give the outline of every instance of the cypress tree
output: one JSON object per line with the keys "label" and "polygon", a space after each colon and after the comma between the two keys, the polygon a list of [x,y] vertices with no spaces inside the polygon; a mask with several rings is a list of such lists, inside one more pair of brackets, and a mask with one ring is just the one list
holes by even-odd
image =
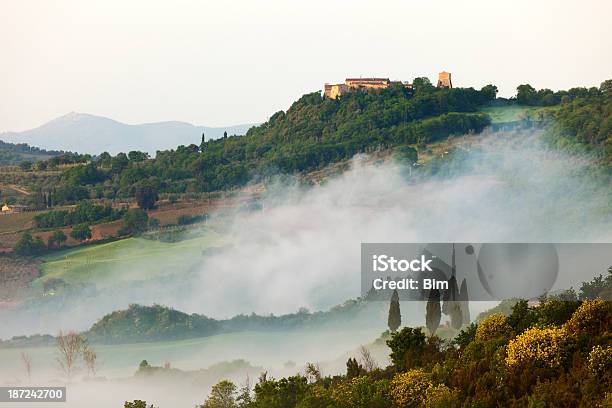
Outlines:
{"label": "cypress tree", "polygon": [[464,278],[460,287],[459,293],[459,297],[461,301],[462,320],[462,324],[466,325],[471,322],[471,318],[469,310],[469,298],[466,280]]}
{"label": "cypress tree", "polygon": [[397,290],[394,290],[391,298],[388,316],[388,326],[391,332],[393,333],[397,331],[401,324],[401,316],[399,300],[399,296]]}
{"label": "cypress tree", "polygon": [[436,289],[431,289],[429,295],[426,307],[426,325],[432,337],[435,333],[435,332],[439,326],[441,318],[440,291]]}

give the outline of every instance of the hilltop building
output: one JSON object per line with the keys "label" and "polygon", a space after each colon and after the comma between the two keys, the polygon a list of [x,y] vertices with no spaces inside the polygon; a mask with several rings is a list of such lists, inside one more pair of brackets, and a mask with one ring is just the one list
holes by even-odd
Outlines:
{"label": "hilltop building", "polygon": [[392,85],[401,85],[412,90],[412,84],[406,82],[396,81],[392,81],[388,78],[347,78],[344,83],[338,84],[324,84],[324,96],[331,99],[335,99],[343,94],[354,91],[376,89],[384,89]]}
{"label": "hilltop building", "polygon": [[453,88],[451,78],[451,73],[444,71],[443,71],[439,73],[439,76],[437,86],[439,88]]}

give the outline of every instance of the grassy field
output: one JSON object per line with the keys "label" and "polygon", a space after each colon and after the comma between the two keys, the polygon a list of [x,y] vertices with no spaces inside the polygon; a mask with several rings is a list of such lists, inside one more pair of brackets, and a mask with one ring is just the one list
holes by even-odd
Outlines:
{"label": "grassy field", "polygon": [[487,107],[482,109],[481,111],[490,115],[493,124],[513,122],[518,121],[522,119],[527,115],[536,111],[543,108],[537,107],[524,106],[514,105],[504,106]]}
{"label": "grassy field", "polygon": [[219,239],[217,233],[211,230],[204,230],[200,235],[174,243],[166,243],[158,241],[139,238],[130,238],[108,243],[91,245],[62,251],[43,257],[42,276],[32,283],[34,287],[40,287],[43,281],[51,277],[60,278],[70,284],[81,283],[93,283],[99,288],[112,286],[122,282],[148,279],[186,270],[199,260],[203,249],[215,245]]}

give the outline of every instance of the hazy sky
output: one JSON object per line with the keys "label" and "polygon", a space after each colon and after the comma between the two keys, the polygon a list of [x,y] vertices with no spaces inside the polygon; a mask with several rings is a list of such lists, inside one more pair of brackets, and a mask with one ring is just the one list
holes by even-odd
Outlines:
{"label": "hazy sky", "polygon": [[338,82],[349,76],[382,76],[405,81],[423,75],[435,80],[439,70],[451,71],[455,85],[480,87],[490,82],[498,85],[502,96],[512,96],[517,84],[528,82],[535,86],[556,89],[582,85],[593,86],[612,76],[612,4],[609,0],[551,1],[516,0],[442,1],[437,0],[369,1],[178,1],[0,0],[0,130],[24,130],[71,111],[91,113],[130,123],[177,120],[212,126],[265,121],[273,112],[284,109],[304,93],[322,89],[323,82]]}

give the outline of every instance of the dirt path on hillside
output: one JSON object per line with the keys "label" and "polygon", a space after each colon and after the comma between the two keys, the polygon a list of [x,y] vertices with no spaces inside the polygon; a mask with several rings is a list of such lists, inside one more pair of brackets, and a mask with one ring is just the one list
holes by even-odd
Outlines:
{"label": "dirt path on hillside", "polygon": [[8,184],[4,185],[0,185],[1,188],[5,188],[10,189],[24,195],[28,195],[27,196],[31,195],[31,193],[23,188],[14,184]]}

